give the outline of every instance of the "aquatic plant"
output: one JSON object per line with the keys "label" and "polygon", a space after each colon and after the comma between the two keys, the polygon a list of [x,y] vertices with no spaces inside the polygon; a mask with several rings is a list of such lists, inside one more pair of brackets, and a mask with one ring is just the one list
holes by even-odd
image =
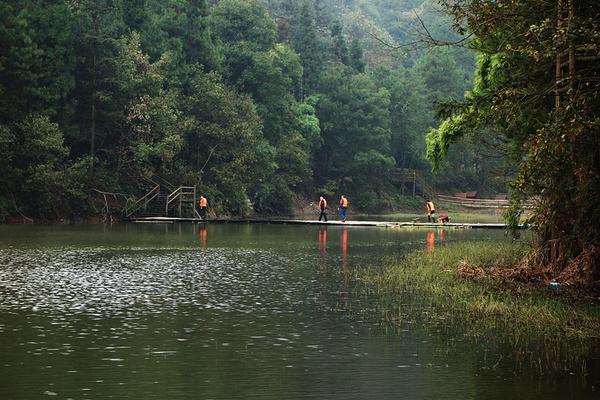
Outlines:
{"label": "aquatic plant", "polygon": [[[369,268],[355,271],[356,293],[377,298],[377,313],[383,322],[401,331],[404,323],[419,323],[427,329],[461,331],[477,341],[491,339],[512,347],[514,359],[521,363],[524,358],[541,368],[578,370],[585,369],[586,358],[597,342],[600,325],[600,305],[586,294],[566,286],[552,287],[541,281],[532,283],[525,278],[521,280],[511,272],[530,248],[526,244],[513,242],[464,242],[438,247],[434,252],[416,251],[400,257],[387,260],[383,268]],[[421,312],[415,312],[414,307],[421,308]],[[420,320],[413,321],[416,314]]]}

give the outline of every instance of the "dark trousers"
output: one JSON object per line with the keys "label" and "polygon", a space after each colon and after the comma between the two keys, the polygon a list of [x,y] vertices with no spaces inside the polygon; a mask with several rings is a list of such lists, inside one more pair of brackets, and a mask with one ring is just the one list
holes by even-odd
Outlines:
{"label": "dark trousers", "polygon": [[346,221],[347,216],[346,215],[347,207],[340,207],[339,210],[339,215],[342,220],[342,221]]}
{"label": "dark trousers", "polygon": [[324,221],[327,222],[327,213],[326,209],[321,209],[321,211],[319,216],[319,220],[320,222],[323,217],[324,219]]}
{"label": "dark trousers", "polygon": [[202,219],[205,219],[206,217],[206,207],[200,207],[199,212],[200,215]]}

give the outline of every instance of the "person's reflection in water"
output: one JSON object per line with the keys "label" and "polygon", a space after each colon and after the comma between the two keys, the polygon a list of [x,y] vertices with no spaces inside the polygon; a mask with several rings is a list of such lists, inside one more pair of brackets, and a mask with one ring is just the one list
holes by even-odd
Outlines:
{"label": "person's reflection in water", "polygon": [[319,227],[318,234],[318,247],[319,253],[317,256],[318,264],[319,300],[320,304],[327,304],[328,298],[330,295],[330,289],[329,284],[330,280],[329,273],[327,265],[327,231],[325,227]]}
{"label": "person's reflection in water", "polygon": [[319,270],[322,277],[325,277],[327,270],[327,231],[325,227],[320,227],[318,232],[319,248],[320,255],[319,256]]}
{"label": "person's reflection in water", "polygon": [[347,261],[347,251],[348,237],[348,233],[346,227],[342,227],[341,239],[342,261],[342,274],[343,284],[345,291],[347,291],[348,285]]}
{"label": "person's reflection in water", "polygon": [[447,236],[447,231],[446,229],[442,229],[440,233],[440,242],[444,242],[446,240]]}
{"label": "person's reflection in water", "polygon": [[199,237],[200,247],[205,248],[207,247],[207,230],[205,225],[201,225],[199,228]]}
{"label": "person's reflection in water", "polygon": [[326,228],[320,228],[319,231],[319,250],[323,253],[321,254],[325,255],[327,251],[326,246],[327,248],[327,233]]}
{"label": "person's reflection in water", "polygon": [[430,231],[428,232],[427,233],[426,240],[428,252],[431,253],[434,251],[435,243],[435,232],[431,231]]}

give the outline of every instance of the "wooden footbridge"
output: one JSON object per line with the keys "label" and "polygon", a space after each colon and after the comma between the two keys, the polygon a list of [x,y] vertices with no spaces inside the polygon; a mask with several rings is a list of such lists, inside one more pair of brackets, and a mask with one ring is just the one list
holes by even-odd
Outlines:
{"label": "wooden footbridge", "polygon": [[506,224],[500,223],[448,223],[444,224],[440,223],[416,222],[382,221],[330,221],[326,222],[315,220],[283,219],[212,219],[190,218],[168,217],[134,217],[128,219],[130,222],[141,223],[172,224],[173,223],[201,223],[234,224],[278,224],[301,225],[334,226],[365,227],[404,228],[439,228],[462,229],[480,228],[485,229],[506,229]]}
{"label": "wooden footbridge", "polygon": [[[119,214],[127,221],[139,223],[202,223],[206,222],[224,224],[249,224],[254,223],[273,224],[372,227],[401,228],[405,227],[418,228],[450,228],[461,229],[468,228],[505,229],[507,224],[499,223],[431,223],[415,221],[406,222],[394,221],[349,221],[345,222],[337,221],[322,222],[316,220],[294,219],[202,219],[196,207],[198,195],[196,186],[175,186],[160,177],[153,180],[148,180],[153,186],[141,198],[134,198],[123,195],[126,201]],[[474,200],[438,195],[417,172],[410,170],[404,170],[396,169],[391,179],[398,184],[410,184],[413,196],[419,191],[423,196],[451,204],[458,204],[465,207],[504,208],[508,206],[508,202],[504,200]],[[110,210],[106,192],[97,191],[104,195],[105,209],[106,213],[110,215]]]}

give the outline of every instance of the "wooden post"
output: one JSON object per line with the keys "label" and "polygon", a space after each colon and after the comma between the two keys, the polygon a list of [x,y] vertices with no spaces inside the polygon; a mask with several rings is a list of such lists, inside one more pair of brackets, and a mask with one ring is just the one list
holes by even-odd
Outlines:
{"label": "wooden post", "polygon": [[180,217],[182,217],[182,191],[181,190],[179,194],[179,198],[178,215]]}
{"label": "wooden post", "polygon": [[195,218],[196,216],[197,211],[196,210],[196,206],[197,192],[196,185],[194,185],[193,194],[193,201],[192,214],[192,218]]}

